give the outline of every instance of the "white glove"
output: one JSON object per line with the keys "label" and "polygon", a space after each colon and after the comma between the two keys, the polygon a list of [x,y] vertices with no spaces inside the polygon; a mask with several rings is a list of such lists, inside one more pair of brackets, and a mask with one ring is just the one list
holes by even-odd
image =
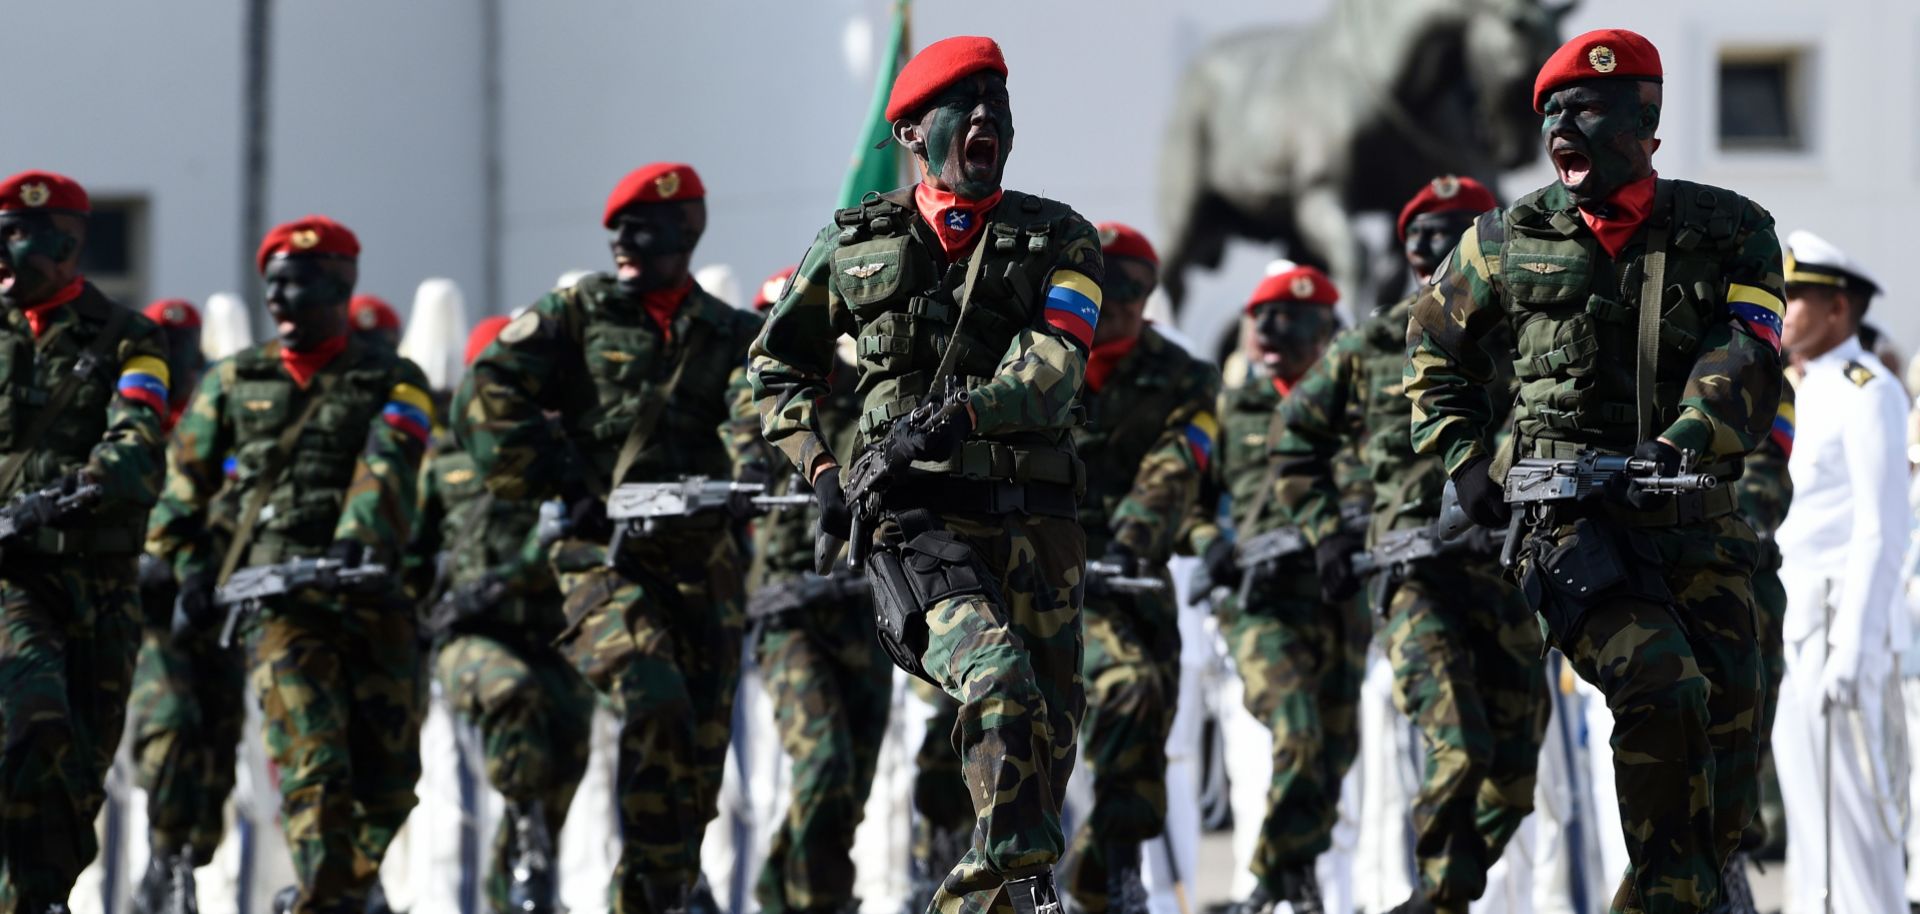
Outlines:
{"label": "white glove", "polygon": [[1846,652],[1836,652],[1826,657],[1821,686],[1826,707],[1854,707],[1858,702],[1861,661],[1858,653]]}

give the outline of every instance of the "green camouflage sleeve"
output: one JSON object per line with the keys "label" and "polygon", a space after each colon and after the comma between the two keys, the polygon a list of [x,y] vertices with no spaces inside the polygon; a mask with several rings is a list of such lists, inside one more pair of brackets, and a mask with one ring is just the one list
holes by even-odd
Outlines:
{"label": "green camouflage sleeve", "polygon": [[[394,375],[386,409],[372,421],[367,441],[347,490],[333,538],[337,541],[357,541],[374,548],[375,555],[398,562],[410,540],[418,508],[418,482],[433,411],[424,372],[412,362],[402,358]],[[430,420],[422,427],[398,417],[396,410],[408,407],[421,412]]]}
{"label": "green camouflage sleeve", "polygon": [[519,550],[506,561],[499,572],[510,591],[523,596],[535,594],[554,588],[557,584],[548,559],[548,544],[542,542],[537,507],[532,516],[532,521],[527,528]]}
{"label": "green camouflage sleeve", "polygon": [[489,489],[505,499],[543,498],[557,492],[567,467],[566,448],[556,447],[544,411],[560,402],[564,385],[581,360],[571,343],[575,336],[566,290],[554,290],[509,323],[473,365],[457,391],[453,406],[455,434],[464,449],[473,457]]}
{"label": "green camouflage sleeve", "polygon": [[818,234],[796,271],[784,294],[770,307],[765,324],[750,350],[750,381],[764,439],[785,454],[795,467],[810,478],[817,462],[836,459],[821,428],[816,401],[830,392],[829,376],[834,362],[834,345],[841,334],[851,330],[851,318],[831,288],[829,270],[838,232],[830,225]]}
{"label": "green camouflage sleeve", "polygon": [[147,551],[170,564],[179,580],[196,571],[215,572],[220,560],[209,523],[209,504],[225,482],[224,459],[232,447],[232,429],[227,420],[227,392],[233,381],[233,362],[225,359],[207,369],[174,430],[168,450],[165,485],[148,522]]}
{"label": "green camouflage sleeve", "polygon": [[1231,451],[1226,445],[1225,436],[1232,433],[1219,418],[1225,415],[1226,406],[1224,381],[1213,399],[1213,413],[1218,429],[1214,438],[1213,454],[1199,479],[1196,494],[1175,536],[1174,551],[1181,555],[1202,556],[1213,541],[1224,535],[1219,522],[1221,504],[1226,492],[1225,476]]}
{"label": "green camouflage sleeve", "polygon": [[1161,436],[1143,458],[1127,495],[1117,505],[1108,525],[1134,553],[1157,565],[1167,560],[1203,486],[1219,435],[1219,424],[1214,411],[1220,385],[1218,372],[1209,365],[1195,361],[1187,385],[1188,397],[1168,415]]}
{"label": "green camouflage sleeve", "polygon": [[987,436],[1020,430],[1069,428],[1074,420],[1073,407],[1083,383],[1086,361],[1100,306],[1103,263],[1096,230],[1075,213],[1056,226],[1063,241],[1058,259],[1047,280],[1044,305],[1037,309],[1032,326],[1016,333],[1002,359],[996,377],[971,392],[976,435]]}
{"label": "green camouflage sleeve", "polygon": [[1339,336],[1321,359],[1296,384],[1281,405],[1281,431],[1271,446],[1271,455],[1279,462],[1274,501],[1313,546],[1340,529],[1342,493],[1335,479],[1334,461],[1340,454],[1351,450],[1353,426],[1364,403],[1358,379],[1365,335],[1364,324]]}
{"label": "green camouflage sleeve", "polygon": [[1504,232],[1501,209],[1481,215],[1465,233],[1432,282],[1415,300],[1407,333],[1408,362],[1404,372],[1405,393],[1412,401],[1412,437],[1416,453],[1441,455],[1449,475],[1471,459],[1487,453],[1487,439],[1495,429],[1495,413],[1485,386],[1497,379],[1497,368],[1480,341],[1506,320],[1504,294],[1496,285],[1499,252]]}
{"label": "green camouflage sleeve", "polygon": [[757,466],[771,474],[777,466],[774,454],[761,435],[759,415],[754,402],[751,381],[746,360],[743,356],[730,376],[726,394],[728,401],[728,419],[723,422],[718,431],[731,461],[732,479],[740,479],[750,467]]}
{"label": "green camouflage sleeve", "polygon": [[1773,424],[1783,381],[1778,342],[1785,297],[1782,256],[1771,215],[1751,202],[1736,233],[1732,256],[1724,265],[1727,284],[1721,323],[1708,329],[1681,394],[1679,416],[1661,436],[1680,449],[1694,451],[1704,463],[1741,459],[1765,439]]}
{"label": "green camouflage sleeve", "polygon": [[1745,458],[1743,473],[1736,486],[1742,513],[1754,530],[1764,538],[1770,538],[1785,519],[1792,500],[1793,486],[1787,467],[1794,434],[1795,414],[1794,391],[1792,385],[1782,382],[1780,400],[1770,434]]}
{"label": "green camouflage sleeve", "polygon": [[[122,381],[108,404],[107,427],[101,442],[92,449],[85,469],[88,475],[103,487],[103,501],[132,504],[144,508],[155,504],[163,487],[166,471],[165,390],[158,397],[161,409],[127,394],[136,388],[126,380],[131,376],[152,377],[157,372],[163,388],[168,381],[166,337],[151,322],[137,313],[129,318],[115,354]],[[146,388],[139,388],[140,394],[152,396]]]}
{"label": "green camouflage sleeve", "polygon": [[432,465],[439,455],[430,455],[422,460],[418,474],[416,519],[413,528],[413,534],[401,563],[404,587],[409,600],[415,602],[425,599],[432,589],[438,569],[438,556],[444,548],[442,530],[446,507]]}

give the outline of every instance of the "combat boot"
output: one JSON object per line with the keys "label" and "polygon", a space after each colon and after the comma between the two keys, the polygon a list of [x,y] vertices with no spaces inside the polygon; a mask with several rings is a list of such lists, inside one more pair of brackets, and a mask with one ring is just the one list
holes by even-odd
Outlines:
{"label": "combat boot", "polygon": [[684,907],[686,914],[723,914],[703,872],[686,896]]}
{"label": "combat boot", "polygon": [[1250,894],[1243,900],[1234,902],[1227,906],[1225,914],[1272,914],[1275,906],[1275,900],[1269,893],[1264,885],[1256,885]]}
{"label": "combat boot", "polygon": [[552,864],[554,853],[542,803],[534,801],[523,804],[510,804],[507,814],[512,831],[511,856],[509,861],[508,910],[512,914],[551,914],[555,909],[555,883]]}
{"label": "combat boot", "polygon": [[967,852],[971,835],[964,830],[938,828],[921,819],[916,819],[915,827],[917,834],[909,861],[909,889],[902,914],[925,914],[931,906],[933,898],[951,869]]}
{"label": "combat boot", "polygon": [[1712,914],[1755,914],[1757,909],[1746,871],[1748,857],[1746,853],[1736,852],[1728,860],[1722,871],[1720,900],[1711,910]]}
{"label": "combat boot", "polygon": [[1326,914],[1313,864],[1307,863],[1282,869],[1276,881],[1279,899],[1289,902],[1295,914]]}
{"label": "combat boot", "polygon": [[1009,880],[1004,883],[1003,888],[1012,905],[1015,914],[1063,914],[1055,886],[1051,869],[1038,874]]}
{"label": "combat boot", "polygon": [[377,875],[369,886],[363,910],[367,914],[397,914],[389,904],[384,892],[384,888]]}
{"label": "combat boot", "polygon": [[1438,910],[1420,889],[1416,888],[1408,899],[1387,912],[1387,914],[1438,914]]}
{"label": "combat boot", "polygon": [[1106,890],[1109,914],[1149,914],[1148,895],[1142,879],[1140,845],[1134,841],[1106,846],[1104,855],[1107,868]]}
{"label": "combat boot", "polygon": [[135,914],[197,914],[197,893],[194,872],[194,854],[190,845],[170,854],[156,854],[149,858],[149,865],[135,896],[133,906]]}
{"label": "combat boot", "polygon": [[272,901],[272,914],[289,914],[297,902],[300,896],[300,891],[297,885],[289,885],[277,892]]}

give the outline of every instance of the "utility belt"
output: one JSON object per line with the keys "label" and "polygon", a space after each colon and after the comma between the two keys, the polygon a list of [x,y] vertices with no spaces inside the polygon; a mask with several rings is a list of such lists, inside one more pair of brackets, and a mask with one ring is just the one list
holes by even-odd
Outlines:
{"label": "utility belt", "polygon": [[25,552],[49,555],[136,555],[144,550],[144,537],[133,529],[123,526],[103,526],[83,528],[42,527],[27,535],[24,540],[9,548],[19,548]]}
{"label": "utility belt", "polygon": [[883,504],[889,512],[898,513],[921,509],[937,514],[1020,514],[1077,519],[1079,499],[1074,488],[1064,485],[1040,483],[1020,483],[998,479],[979,479],[933,474],[916,474],[902,479],[887,489],[883,497]]}

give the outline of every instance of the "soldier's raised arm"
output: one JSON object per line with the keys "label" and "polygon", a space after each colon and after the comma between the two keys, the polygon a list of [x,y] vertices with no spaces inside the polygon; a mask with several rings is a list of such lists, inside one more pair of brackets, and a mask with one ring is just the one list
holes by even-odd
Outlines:
{"label": "soldier's raised arm", "polygon": [[851,331],[851,317],[834,294],[828,273],[838,233],[833,225],[820,231],[785,290],[769,310],[765,324],[749,352],[751,392],[761,418],[761,429],[764,439],[782,452],[810,480],[820,467],[837,461],[820,426],[815,403],[829,392],[828,374],[832,370],[834,345],[841,333]]}
{"label": "soldier's raised arm", "polygon": [[996,377],[972,392],[973,434],[987,436],[1017,430],[1063,428],[1072,424],[1071,407],[1083,384],[1086,361],[1099,313],[1103,265],[1098,237],[1092,225],[1072,212],[1058,224],[1064,229],[1064,240],[1046,286],[1046,300],[1031,326],[1015,334],[1001,360]]}
{"label": "soldier's raised arm", "polygon": [[1479,341],[1506,319],[1504,297],[1497,285],[1497,256],[1505,233],[1499,209],[1482,215],[1465,233],[1425,292],[1415,302],[1407,331],[1408,360],[1404,375],[1406,395],[1413,400],[1412,436],[1416,452],[1440,455],[1450,475],[1473,458],[1485,456],[1496,412],[1486,393],[1486,385],[1495,379],[1496,368]]}

